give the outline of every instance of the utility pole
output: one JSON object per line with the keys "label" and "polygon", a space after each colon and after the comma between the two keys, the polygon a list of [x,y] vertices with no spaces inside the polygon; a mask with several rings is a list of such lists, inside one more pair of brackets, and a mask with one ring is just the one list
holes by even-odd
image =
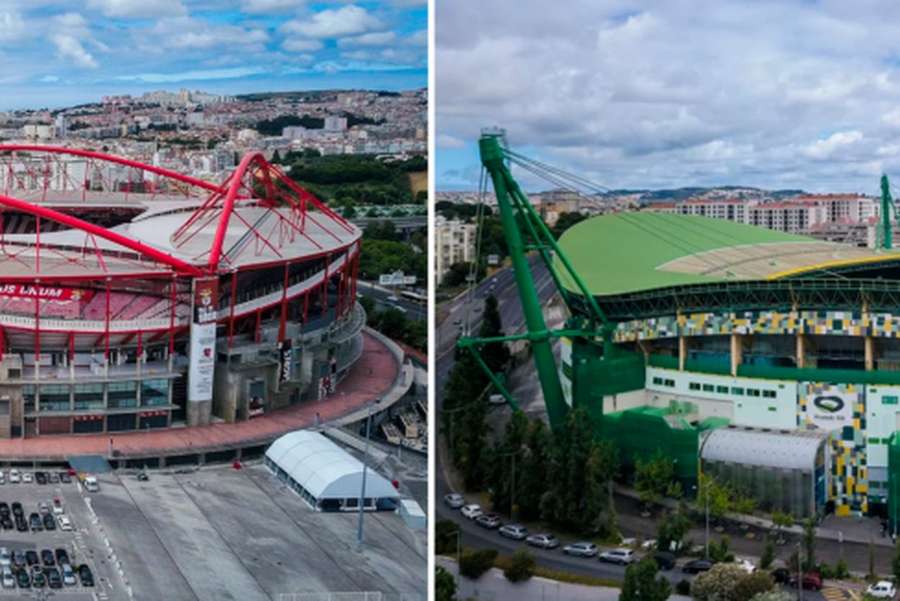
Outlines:
{"label": "utility pole", "polygon": [[366,441],[364,449],[362,477],[360,494],[358,506],[359,511],[357,539],[357,549],[361,552],[364,538],[364,510],[367,470],[367,466],[370,438],[370,430],[373,405],[379,403],[381,399],[377,398],[368,404],[366,424]]}

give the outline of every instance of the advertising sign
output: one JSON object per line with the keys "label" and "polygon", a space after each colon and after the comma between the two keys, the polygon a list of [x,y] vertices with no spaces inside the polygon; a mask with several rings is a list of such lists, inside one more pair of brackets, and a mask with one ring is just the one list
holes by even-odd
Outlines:
{"label": "advertising sign", "polygon": [[283,383],[292,379],[293,356],[292,349],[292,340],[286,340],[279,343],[279,351],[278,358],[279,362],[278,369],[278,379],[279,383]]}
{"label": "advertising sign", "polygon": [[192,320],[190,328],[190,343],[188,385],[188,402],[212,400],[214,377],[216,330],[216,307],[218,295],[218,280],[211,278],[203,280],[194,280]]}
{"label": "advertising sign", "polygon": [[406,276],[403,271],[397,271],[390,274],[381,274],[379,277],[379,285],[384,286],[395,286],[414,285],[417,280],[416,276]]}
{"label": "advertising sign", "polygon": [[858,394],[840,390],[836,387],[829,387],[821,390],[812,391],[807,398],[807,422],[825,430],[836,430],[853,425],[853,419],[854,407],[857,402]]}
{"label": "advertising sign", "polygon": [[88,290],[75,288],[44,286],[37,286],[29,284],[21,284],[10,283],[0,285],[0,296],[34,298],[46,300],[69,301],[89,300],[94,294],[94,290]]}

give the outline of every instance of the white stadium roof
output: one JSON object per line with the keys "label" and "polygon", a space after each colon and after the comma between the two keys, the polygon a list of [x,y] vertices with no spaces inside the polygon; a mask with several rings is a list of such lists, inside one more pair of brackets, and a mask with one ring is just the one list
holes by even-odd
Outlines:
{"label": "white stadium roof", "polygon": [[803,470],[814,469],[817,451],[828,436],[828,432],[818,431],[778,431],[727,427],[713,430],[708,433],[701,445],[701,460],[786,469]]}
{"label": "white stadium roof", "polygon": [[[266,452],[266,457],[284,471],[299,485],[317,500],[358,498],[360,492],[363,466],[361,462],[320,433],[306,430],[298,430],[284,435],[273,442]],[[399,498],[399,493],[389,481],[369,467],[366,477],[366,498],[382,499],[387,498]]]}

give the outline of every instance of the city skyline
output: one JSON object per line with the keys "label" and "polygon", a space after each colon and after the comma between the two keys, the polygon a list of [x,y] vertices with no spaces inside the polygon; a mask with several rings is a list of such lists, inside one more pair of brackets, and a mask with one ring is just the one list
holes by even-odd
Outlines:
{"label": "city skyline", "polygon": [[27,3],[14,0],[0,4],[0,80],[5,86],[0,111],[42,107],[55,108],[96,100],[105,95],[138,94],[162,88],[199,88],[219,94],[347,88],[374,88],[392,91],[424,87],[427,82],[427,5],[417,0],[389,3],[363,2],[341,5],[280,0],[244,0],[219,3],[173,0],[142,2],[131,0],[90,0],[77,10],[62,2]]}

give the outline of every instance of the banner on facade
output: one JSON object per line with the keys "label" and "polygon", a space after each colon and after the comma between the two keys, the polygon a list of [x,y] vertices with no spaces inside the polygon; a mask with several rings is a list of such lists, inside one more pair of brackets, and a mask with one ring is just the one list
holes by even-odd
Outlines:
{"label": "banner on facade", "polygon": [[188,377],[188,402],[212,400],[214,379],[217,305],[218,291],[218,280],[214,278],[194,280],[192,322],[190,328],[189,370]]}

